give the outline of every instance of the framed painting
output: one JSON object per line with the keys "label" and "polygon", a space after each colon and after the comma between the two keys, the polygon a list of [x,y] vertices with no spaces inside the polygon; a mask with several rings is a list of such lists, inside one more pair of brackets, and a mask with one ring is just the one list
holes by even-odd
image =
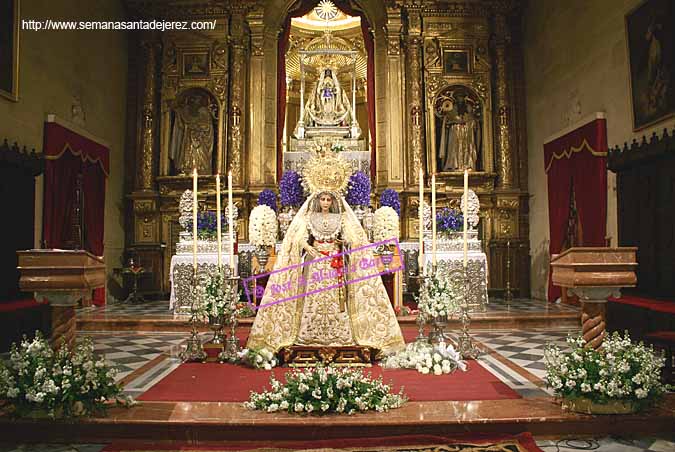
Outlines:
{"label": "framed painting", "polygon": [[0,95],[13,101],[18,101],[19,63],[19,25],[20,17],[19,12],[20,0],[7,0],[0,2]]}
{"label": "framed painting", "polygon": [[675,45],[675,3],[671,0],[646,0],[626,15],[625,22],[630,74],[630,88],[634,131],[642,129],[675,115],[675,69],[674,65]]}
{"label": "framed painting", "polygon": [[209,52],[183,52],[183,77],[194,77],[199,78],[208,77],[209,73]]}
{"label": "framed painting", "polygon": [[470,72],[469,61],[470,63],[469,52],[465,50],[443,50],[443,69],[444,73],[449,75],[456,74],[466,74]]}

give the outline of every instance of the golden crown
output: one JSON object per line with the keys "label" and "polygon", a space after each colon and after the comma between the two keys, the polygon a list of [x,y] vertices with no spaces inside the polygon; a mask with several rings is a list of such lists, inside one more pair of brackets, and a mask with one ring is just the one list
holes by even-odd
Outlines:
{"label": "golden crown", "polygon": [[352,173],[352,169],[350,163],[343,158],[337,153],[332,151],[326,144],[323,148],[319,148],[304,166],[302,170],[303,180],[307,188],[311,194],[323,192],[331,192],[343,195],[348,186],[349,179]]}

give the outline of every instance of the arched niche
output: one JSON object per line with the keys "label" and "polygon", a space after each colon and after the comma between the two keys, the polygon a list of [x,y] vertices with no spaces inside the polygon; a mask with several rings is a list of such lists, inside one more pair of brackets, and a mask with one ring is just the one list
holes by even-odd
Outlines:
{"label": "arched niche", "polygon": [[168,158],[168,165],[171,175],[190,175],[193,168],[197,168],[199,174],[213,174],[216,167],[218,140],[218,102],[214,95],[206,89],[197,87],[182,90],[170,104],[170,112]]}
{"label": "arched niche", "polygon": [[472,84],[456,83],[447,83],[437,84],[433,91],[429,90],[434,84],[427,85],[428,91],[426,119],[427,137],[427,164],[431,171],[441,175],[462,172],[466,166],[475,172],[490,173],[494,172],[492,129],[492,112],[490,99],[482,85],[477,87]]}

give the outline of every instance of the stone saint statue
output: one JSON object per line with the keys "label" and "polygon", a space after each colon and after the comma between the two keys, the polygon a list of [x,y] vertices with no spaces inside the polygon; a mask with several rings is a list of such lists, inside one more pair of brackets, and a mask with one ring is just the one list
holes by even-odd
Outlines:
{"label": "stone saint statue", "polygon": [[436,111],[437,120],[442,121],[440,129],[440,142],[438,151],[439,167],[440,172],[468,169],[476,169],[476,163],[479,144],[479,123],[474,111],[474,107],[470,102],[466,102],[466,97],[462,92],[454,95],[455,102],[450,98],[445,99]]}
{"label": "stone saint statue", "polygon": [[336,75],[330,68],[326,68],[321,73],[320,77],[312,94],[307,100],[305,111],[304,124],[310,126],[338,126],[351,124],[351,108],[348,96],[341,87]]}
{"label": "stone saint statue", "polygon": [[175,110],[175,118],[172,132],[170,148],[170,157],[173,161],[176,170],[179,175],[190,174],[195,166],[199,174],[212,174],[212,158],[214,138],[213,115],[209,107],[208,96],[193,94],[184,97]]}

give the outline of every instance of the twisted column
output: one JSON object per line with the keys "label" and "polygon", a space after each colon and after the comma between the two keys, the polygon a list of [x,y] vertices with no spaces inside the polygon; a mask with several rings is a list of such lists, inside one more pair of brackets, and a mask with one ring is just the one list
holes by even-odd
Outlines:
{"label": "twisted column", "polygon": [[146,55],[144,100],[143,111],[143,126],[142,155],[140,165],[140,188],[143,190],[151,190],[153,181],[153,148],[154,140],[153,136],[154,122],[155,73],[156,59],[155,43],[151,42],[145,42],[143,46]]}
{"label": "twisted column", "polygon": [[576,287],[569,290],[580,298],[582,306],[582,314],[581,318],[582,328],[582,336],[586,343],[585,347],[589,347],[597,349],[601,346],[606,334],[606,305],[608,296],[618,296],[618,288],[614,287]]}

